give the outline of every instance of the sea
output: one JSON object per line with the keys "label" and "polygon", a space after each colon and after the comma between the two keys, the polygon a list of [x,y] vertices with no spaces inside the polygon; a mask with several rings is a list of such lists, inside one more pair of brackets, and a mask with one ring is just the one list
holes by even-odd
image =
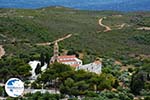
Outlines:
{"label": "sea", "polygon": [[53,6],[62,6],[76,9],[85,10],[105,10],[122,11],[128,12],[137,11],[150,11],[150,0],[0,0],[0,8],[19,8],[30,9],[34,9],[46,7]]}

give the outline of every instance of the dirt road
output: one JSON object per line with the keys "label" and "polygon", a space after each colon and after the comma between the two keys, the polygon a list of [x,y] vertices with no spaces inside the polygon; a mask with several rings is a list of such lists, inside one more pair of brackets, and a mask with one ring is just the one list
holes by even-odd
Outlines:
{"label": "dirt road", "polygon": [[99,25],[105,28],[104,32],[111,31],[112,29],[108,26],[103,24],[102,22],[104,18],[100,18],[102,19],[99,19]]}
{"label": "dirt road", "polygon": [[118,26],[121,26],[117,29],[121,29],[125,27],[123,26],[127,25],[124,23]]}
{"label": "dirt road", "polygon": [[73,34],[68,34],[70,35],[67,35],[52,42],[41,43],[37,43],[36,45],[43,46],[48,46],[57,42],[63,41],[63,40],[71,37],[72,35]]}
{"label": "dirt road", "polygon": [[5,51],[2,45],[0,45],[0,60],[1,58],[1,57],[5,55]]}

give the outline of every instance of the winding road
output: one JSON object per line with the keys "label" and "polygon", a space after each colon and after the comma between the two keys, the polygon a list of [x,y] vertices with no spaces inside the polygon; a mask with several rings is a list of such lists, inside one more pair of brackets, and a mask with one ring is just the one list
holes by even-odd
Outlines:
{"label": "winding road", "polygon": [[2,45],[0,45],[0,60],[1,58],[1,57],[5,55],[5,51]]}
{"label": "winding road", "polygon": [[71,37],[72,35],[73,34],[69,34],[65,36],[56,40],[52,42],[39,43],[35,44],[37,45],[42,46],[48,46],[57,42],[63,41],[63,40]]}
{"label": "winding road", "polygon": [[100,19],[99,20],[99,25],[105,28],[104,32],[107,32],[113,30],[108,26],[103,24],[102,22],[105,17]]}

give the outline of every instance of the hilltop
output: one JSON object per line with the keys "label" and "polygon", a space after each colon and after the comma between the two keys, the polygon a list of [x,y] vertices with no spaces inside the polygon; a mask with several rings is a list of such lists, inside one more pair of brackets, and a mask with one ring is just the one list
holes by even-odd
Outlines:
{"label": "hilltop", "polygon": [[[62,7],[56,6],[54,7],[50,7],[32,10],[28,9],[0,9],[0,42],[4,47],[7,55],[34,54],[42,52],[52,53],[52,46],[47,47],[35,46],[36,43],[44,42],[53,41],[68,34],[72,34],[72,37],[60,43],[59,43],[61,50],[66,50],[74,52],[83,53],[88,59],[92,59],[93,56],[111,56],[118,58],[124,55],[150,55],[150,35],[149,30],[141,29],[137,29],[143,27],[150,27],[150,12],[142,12],[126,13],[110,11],[96,11],[78,10]],[[112,29],[108,32],[104,32],[105,28],[99,25],[99,19],[104,18],[102,21],[103,24],[110,27]]]}

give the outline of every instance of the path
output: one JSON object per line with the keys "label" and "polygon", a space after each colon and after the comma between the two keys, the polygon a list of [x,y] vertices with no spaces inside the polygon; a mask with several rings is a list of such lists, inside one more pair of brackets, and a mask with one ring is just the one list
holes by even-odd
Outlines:
{"label": "path", "polygon": [[44,93],[49,92],[51,94],[60,94],[60,91],[59,90],[51,89],[25,89],[24,92],[24,94],[29,93],[34,93],[39,92]]}
{"label": "path", "polygon": [[102,19],[99,19],[99,25],[105,28],[104,32],[111,31],[112,29],[108,26],[103,24],[102,22],[104,18],[100,18]]}
{"label": "path", "polygon": [[2,34],[0,34],[1,37],[6,38],[8,37]]}
{"label": "path", "polygon": [[1,58],[1,57],[5,55],[5,51],[2,45],[0,45],[0,60]]}
{"label": "path", "polygon": [[63,40],[68,38],[72,36],[72,34],[68,34],[70,35],[67,35],[52,42],[39,43],[35,44],[37,45],[42,46],[48,46],[57,42],[63,41]]}
{"label": "path", "polygon": [[140,30],[146,30],[150,31],[150,27],[140,27],[136,29]]}
{"label": "path", "polygon": [[124,26],[127,24],[125,23],[122,24],[118,26],[120,27],[117,29],[121,29],[125,27]]}

